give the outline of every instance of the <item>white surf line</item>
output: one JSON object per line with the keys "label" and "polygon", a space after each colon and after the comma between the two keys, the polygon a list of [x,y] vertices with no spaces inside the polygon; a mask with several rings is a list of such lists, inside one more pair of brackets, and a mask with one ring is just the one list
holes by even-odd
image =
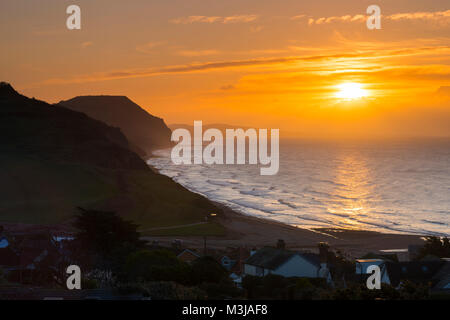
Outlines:
{"label": "white surf line", "polygon": [[[293,226],[300,229],[304,229],[315,233],[331,237],[332,238],[339,240],[345,240],[340,238],[339,238],[330,234],[323,232],[310,228],[301,227]],[[343,230],[345,231],[344,228]]]}

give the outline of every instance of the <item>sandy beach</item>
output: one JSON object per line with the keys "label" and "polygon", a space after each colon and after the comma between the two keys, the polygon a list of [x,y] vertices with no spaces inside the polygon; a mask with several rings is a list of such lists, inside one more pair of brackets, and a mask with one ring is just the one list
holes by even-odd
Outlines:
{"label": "sandy beach", "polygon": [[[260,248],[266,246],[274,246],[279,239],[284,240],[288,249],[295,250],[301,250],[316,251],[318,242],[327,242],[333,250],[339,250],[349,257],[358,258],[369,252],[379,252],[380,250],[407,249],[409,245],[419,245],[423,243],[423,235],[381,233],[372,231],[329,228],[323,228],[309,229],[291,226],[278,221],[249,216],[239,213],[220,203],[210,200],[222,213],[215,218],[226,230],[225,236],[210,236],[206,237],[208,249],[223,250],[230,247]],[[56,234],[65,235],[73,234],[73,228],[69,220],[65,223],[54,225],[35,225],[11,223],[0,223],[7,232],[18,233],[52,232]],[[146,236],[142,237],[149,242],[158,241],[161,246],[170,246],[175,239],[182,241],[183,247],[197,249],[202,252],[204,245],[204,237],[200,236]],[[160,174],[159,170],[150,165],[151,170]]]}
{"label": "sandy beach", "polygon": [[[225,226],[227,233],[222,237],[207,237],[207,247],[211,249],[225,249],[229,247],[237,247],[258,248],[266,246],[274,246],[278,239],[284,239],[287,249],[296,250],[306,250],[315,251],[319,242],[327,242],[335,250],[340,250],[350,257],[359,257],[369,252],[376,252],[380,250],[399,249],[406,249],[409,245],[423,243],[422,236],[417,235],[388,234],[369,231],[325,228],[311,230],[294,227],[274,221],[257,218],[240,214],[218,203],[214,204],[223,210],[223,214],[219,219],[220,223]],[[158,241],[162,245],[170,245],[174,239],[182,240],[183,246],[191,248],[202,249],[204,245],[204,237],[144,237],[149,241]]]}
{"label": "sandy beach", "polygon": [[[219,237],[206,237],[207,248],[218,250],[223,250],[229,247],[236,247],[259,248],[266,246],[274,246],[280,238],[284,240],[288,249],[293,250],[299,250],[318,251],[318,242],[327,242],[334,251],[339,250],[349,257],[358,258],[369,252],[377,253],[381,250],[407,249],[409,245],[423,245],[423,235],[384,233],[362,230],[355,230],[331,228],[323,228],[309,229],[296,227],[273,220],[264,219],[242,214],[237,212],[222,204],[215,201],[210,201],[224,213],[218,217],[219,222],[226,228],[226,235]],[[194,248],[200,251],[204,248],[204,238],[193,236],[153,236],[143,238],[149,242],[157,241],[164,246],[170,246],[175,239],[182,240],[183,247]],[[161,174],[157,168],[148,165],[155,172]]]}

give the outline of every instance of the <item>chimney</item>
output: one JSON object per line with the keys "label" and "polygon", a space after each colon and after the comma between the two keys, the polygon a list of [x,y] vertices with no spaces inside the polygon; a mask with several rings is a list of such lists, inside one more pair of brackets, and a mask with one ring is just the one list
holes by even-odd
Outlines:
{"label": "chimney", "polygon": [[285,241],[283,239],[279,239],[277,242],[277,246],[276,244],[277,249],[284,250],[285,250],[286,246]]}
{"label": "chimney", "polygon": [[328,243],[325,242],[321,242],[318,244],[319,250],[320,264],[326,266],[328,262],[328,251],[329,247]]}

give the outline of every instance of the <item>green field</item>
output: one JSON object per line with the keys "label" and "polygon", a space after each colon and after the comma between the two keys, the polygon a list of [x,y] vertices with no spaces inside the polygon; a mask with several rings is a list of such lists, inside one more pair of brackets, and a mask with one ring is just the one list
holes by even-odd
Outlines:
{"label": "green field", "polygon": [[[115,211],[127,219],[139,224],[139,228],[143,230],[153,228],[176,226],[203,222],[206,216],[212,213],[221,214],[212,204],[200,195],[190,192],[167,177],[155,173],[150,170],[119,170],[105,169],[87,165],[63,163],[35,158],[28,156],[8,153],[0,156],[0,164],[3,169],[0,173],[0,222],[24,223],[29,224],[55,224],[69,221],[76,213],[76,206],[92,209]],[[184,234],[222,234],[223,230],[220,225],[214,224],[189,228],[171,229],[169,233],[174,234],[178,232]]]}
{"label": "green field", "polygon": [[60,164],[25,156],[13,155],[0,155],[0,165],[2,169],[0,173],[0,221],[9,222],[39,224],[48,224],[64,222],[74,215],[76,206],[88,206],[105,201],[117,193],[117,187],[92,167],[80,165]]}
{"label": "green field", "polygon": [[213,222],[215,223],[210,223],[192,226],[182,227],[170,229],[165,229],[146,231],[142,232],[142,235],[147,236],[225,236],[226,230],[221,224]]}

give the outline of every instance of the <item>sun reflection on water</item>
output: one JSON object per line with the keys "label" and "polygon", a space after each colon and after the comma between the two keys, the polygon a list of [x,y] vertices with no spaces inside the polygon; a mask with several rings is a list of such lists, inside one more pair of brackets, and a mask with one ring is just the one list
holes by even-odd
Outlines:
{"label": "sun reflection on water", "polygon": [[367,165],[367,160],[361,154],[351,153],[353,154],[343,153],[336,160],[336,165],[334,181],[336,186],[333,192],[335,200],[328,206],[328,211],[336,216],[334,223],[347,228],[358,229],[362,226],[361,222],[370,214],[370,199],[373,193],[372,187],[372,180],[370,171]]}

